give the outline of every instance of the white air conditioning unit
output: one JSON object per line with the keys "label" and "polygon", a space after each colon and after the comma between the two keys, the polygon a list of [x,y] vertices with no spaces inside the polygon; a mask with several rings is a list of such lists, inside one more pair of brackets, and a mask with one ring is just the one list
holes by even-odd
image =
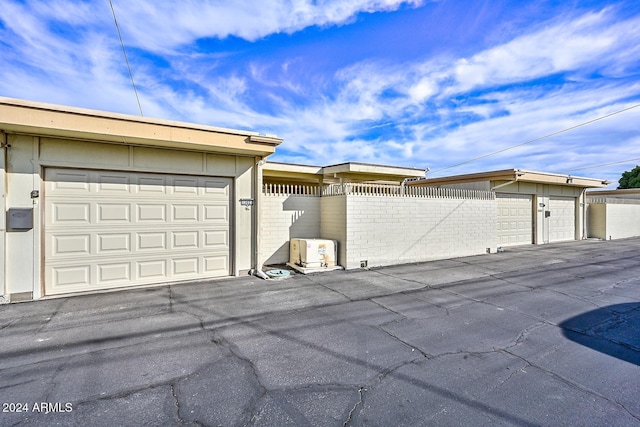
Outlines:
{"label": "white air conditioning unit", "polygon": [[305,239],[299,238],[290,240],[290,264],[306,268],[337,267],[337,241],[333,240],[319,239]]}

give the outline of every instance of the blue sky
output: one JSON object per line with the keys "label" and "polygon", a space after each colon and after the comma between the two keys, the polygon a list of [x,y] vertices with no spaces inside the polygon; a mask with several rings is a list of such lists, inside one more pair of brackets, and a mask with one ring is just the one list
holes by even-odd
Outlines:
{"label": "blue sky", "polygon": [[[624,109],[640,104],[640,2],[635,1],[397,0],[126,1],[112,0],[145,116],[276,134],[285,141],[270,160],[321,165],[350,161],[431,168],[430,177],[515,167],[617,180],[622,172],[640,164],[640,107],[585,126],[469,163],[464,162]],[[108,0],[73,1],[61,0],[27,1],[0,0],[0,96],[138,115],[139,111],[126,66]]]}

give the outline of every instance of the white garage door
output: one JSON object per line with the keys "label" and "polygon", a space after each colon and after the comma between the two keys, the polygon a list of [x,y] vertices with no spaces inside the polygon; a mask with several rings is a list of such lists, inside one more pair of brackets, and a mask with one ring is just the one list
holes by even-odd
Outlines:
{"label": "white garage door", "polygon": [[528,244],[532,243],[533,230],[532,225],[533,218],[532,209],[532,195],[512,194],[498,193],[496,195],[498,210],[497,231],[500,246]]}
{"label": "white garage door", "polygon": [[45,291],[47,295],[192,279],[230,275],[230,196],[231,180],[224,178],[50,168],[45,170]]}
{"label": "white garage door", "polygon": [[571,240],[575,240],[575,203],[576,199],[572,197],[551,196],[549,202],[550,217],[549,220],[549,241],[554,242]]}

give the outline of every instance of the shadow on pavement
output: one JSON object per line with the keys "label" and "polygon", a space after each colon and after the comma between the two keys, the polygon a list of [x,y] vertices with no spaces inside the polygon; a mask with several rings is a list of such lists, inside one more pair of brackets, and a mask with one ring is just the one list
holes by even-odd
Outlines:
{"label": "shadow on pavement", "polygon": [[640,317],[640,302],[611,305],[587,312],[569,319],[559,325],[563,330],[564,336],[570,340],[602,353],[609,355],[633,364],[640,366]]}

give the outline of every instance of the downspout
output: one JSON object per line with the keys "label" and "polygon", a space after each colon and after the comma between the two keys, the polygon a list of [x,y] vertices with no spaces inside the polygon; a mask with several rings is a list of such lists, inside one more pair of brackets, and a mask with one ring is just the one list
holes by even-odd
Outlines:
{"label": "downspout", "polygon": [[587,188],[583,189],[581,198],[582,200],[582,207],[583,213],[582,224],[583,232],[582,239],[584,240],[588,238],[588,227],[587,208],[586,189]]}
{"label": "downspout", "polygon": [[253,227],[254,231],[253,235],[254,255],[254,267],[250,270],[250,274],[263,279],[268,279],[268,277],[262,270],[262,264],[260,247],[261,243],[260,231],[260,213],[262,193],[262,182],[261,178],[262,174],[262,167],[265,161],[263,157],[255,157],[254,178],[254,190],[253,221]]}

